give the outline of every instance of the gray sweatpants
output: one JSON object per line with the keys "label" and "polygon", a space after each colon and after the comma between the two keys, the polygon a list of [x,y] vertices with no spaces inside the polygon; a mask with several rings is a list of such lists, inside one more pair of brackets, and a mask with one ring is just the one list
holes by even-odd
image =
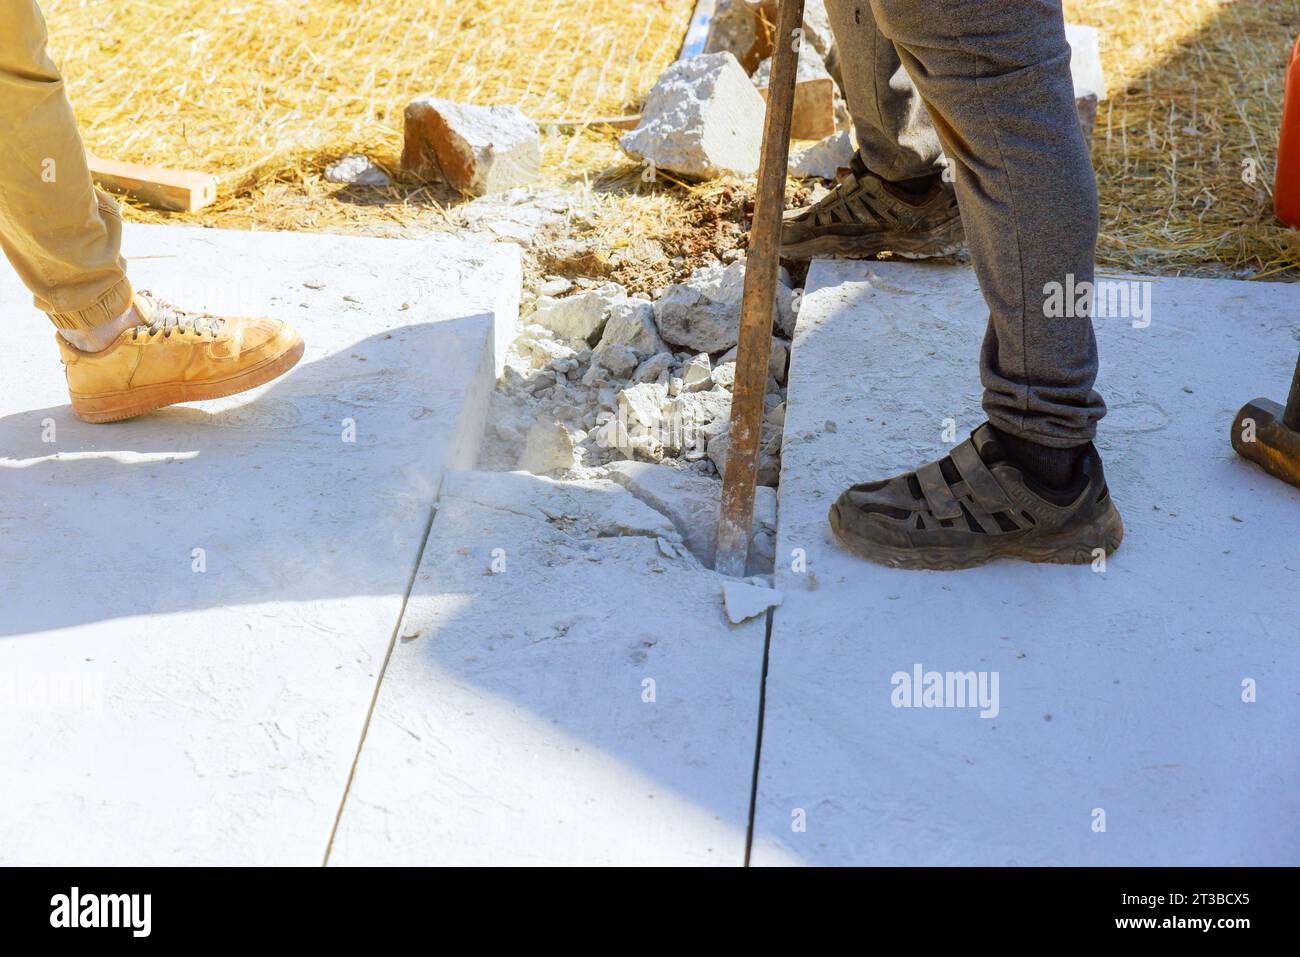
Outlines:
{"label": "gray sweatpants", "polygon": [[949,163],[973,264],[990,314],[980,358],[984,410],[996,427],[1044,445],[1069,448],[1090,441],[1106,406],[1093,387],[1099,362],[1091,318],[1047,318],[1044,311],[1045,287],[1054,282],[1066,289],[1093,282],[1098,216],[1095,177],[1077,117],[1060,0],[826,0],[848,102],[865,164],[883,178],[896,181],[929,174]]}

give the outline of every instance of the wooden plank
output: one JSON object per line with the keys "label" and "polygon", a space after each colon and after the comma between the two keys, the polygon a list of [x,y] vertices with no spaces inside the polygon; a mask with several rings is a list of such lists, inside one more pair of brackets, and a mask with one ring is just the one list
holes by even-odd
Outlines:
{"label": "wooden plank", "polygon": [[123,193],[138,201],[158,208],[175,211],[192,212],[212,204],[217,198],[217,179],[210,174],[184,170],[177,170],[111,160],[88,156],[88,163],[94,182],[106,190]]}

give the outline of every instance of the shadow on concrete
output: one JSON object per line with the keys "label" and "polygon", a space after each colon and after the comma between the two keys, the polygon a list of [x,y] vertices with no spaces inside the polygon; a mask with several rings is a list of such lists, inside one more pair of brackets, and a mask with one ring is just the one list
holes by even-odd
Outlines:
{"label": "shadow on concrete", "polygon": [[[468,463],[459,419],[471,370],[449,368],[439,377],[440,359],[467,356],[463,337],[482,339],[489,315],[395,328],[303,365],[247,399],[169,408],[111,426],[82,424],[67,405],[23,411],[0,419],[0,637],[54,630],[113,618],[252,603],[340,598],[350,595],[402,593],[410,577],[444,465]],[[41,441],[52,424],[57,442]]]}

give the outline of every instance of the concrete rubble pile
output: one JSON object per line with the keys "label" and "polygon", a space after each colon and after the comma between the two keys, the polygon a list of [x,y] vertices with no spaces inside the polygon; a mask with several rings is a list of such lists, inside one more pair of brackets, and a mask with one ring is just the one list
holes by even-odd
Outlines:
{"label": "concrete rubble pile", "polygon": [[[548,275],[528,290],[520,329],[494,393],[479,466],[487,470],[527,472],[564,483],[616,482],[673,522],[682,547],[704,567],[712,567],[720,486],[730,447],[729,423],[745,265],[742,252],[732,249],[675,284],[648,293],[585,275]],[[757,173],[774,45],[778,0],[718,0],[701,52],[680,59],[662,73],[647,96],[637,125],[620,138],[621,150],[644,167],[643,181],[653,181],[658,169],[692,181],[729,177],[752,179]],[[464,208],[502,239],[530,247],[542,230],[573,212],[533,196],[541,155],[538,125],[513,106],[471,106],[425,96],[407,106],[402,171],[419,179],[443,182],[466,195],[482,197]],[[840,65],[823,0],[807,0],[799,38],[790,173],[814,181],[812,200],[848,165],[857,147],[843,93]],[[777,301],[761,438],[751,576],[772,569],[777,484],[780,476],[789,350],[801,293],[783,270]],[[1089,136],[1105,90],[1095,29],[1067,25],[1081,126]],[[365,157],[352,154],[326,170],[330,181],[382,187],[388,177]],[[728,599],[728,613],[736,621],[771,605],[763,586],[755,598],[736,583]]]}
{"label": "concrete rubble pile", "polygon": [[[488,456],[494,468],[519,468],[541,474],[579,473],[625,460],[676,465],[716,479],[725,463],[745,262],[727,264],[700,268],[685,282],[658,290],[655,299],[630,294],[618,283],[553,277],[542,282],[498,383],[488,434]],[[778,334],[773,337],[766,401],[768,412],[764,437],[760,483],[775,486],[779,474],[780,430],[784,410],[786,366],[799,295],[783,272],[778,302]]]}

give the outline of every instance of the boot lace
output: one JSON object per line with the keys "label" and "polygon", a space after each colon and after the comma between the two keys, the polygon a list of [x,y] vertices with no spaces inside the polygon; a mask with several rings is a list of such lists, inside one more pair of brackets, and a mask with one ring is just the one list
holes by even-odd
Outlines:
{"label": "boot lace", "polygon": [[151,307],[149,322],[137,325],[133,330],[132,340],[136,340],[142,335],[149,337],[160,334],[165,338],[171,336],[173,332],[183,335],[191,333],[197,336],[209,334],[215,339],[225,322],[223,318],[206,313],[196,313],[176,307],[158,298],[147,291],[142,290],[137,293],[137,298],[145,299]]}

